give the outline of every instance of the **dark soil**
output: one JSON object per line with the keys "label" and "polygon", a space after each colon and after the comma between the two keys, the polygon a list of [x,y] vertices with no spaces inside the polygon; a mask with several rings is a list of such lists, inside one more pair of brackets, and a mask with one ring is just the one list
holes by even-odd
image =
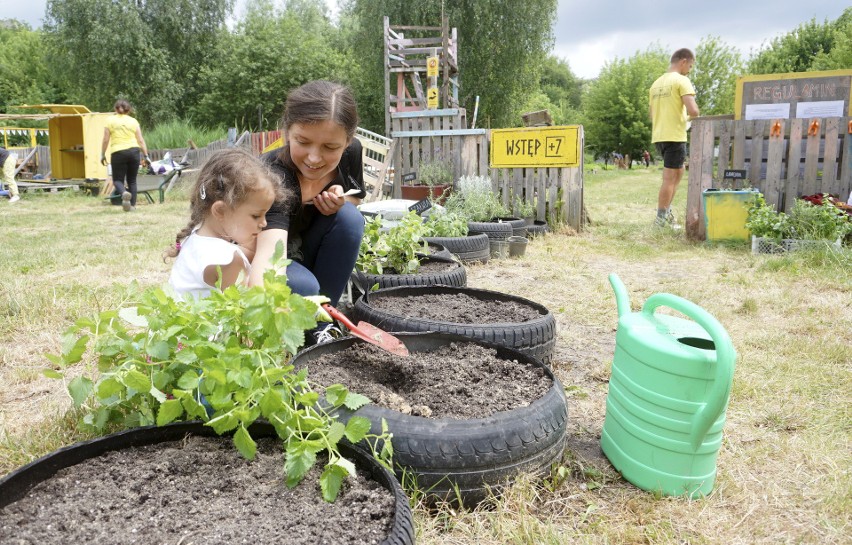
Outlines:
{"label": "dark soil", "polygon": [[514,301],[500,301],[490,300],[485,302],[466,294],[428,294],[413,296],[383,296],[369,299],[370,306],[394,315],[451,323],[474,324],[510,323],[521,323],[540,318],[542,314],[533,307]]}
{"label": "dark soil", "polygon": [[[434,261],[429,261],[427,262],[422,262],[417,272],[412,274],[424,275],[422,274],[438,274],[458,267],[458,264],[454,262]],[[394,269],[386,269],[384,274],[397,274]]]}
{"label": "dark soil", "polygon": [[369,344],[359,343],[339,352],[309,362],[309,380],[324,386],[341,383],[353,391],[367,396],[377,405],[407,414],[426,417],[460,419],[484,418],[499,412],[526,406],[543,396],[551,387],[552,381],[541,368],[529,364],[498,358],[495,350],[473,343],[452,343],[432,352],[416,352],[407,357],[396,356]]}
{"label": "dark soil", "polygon": [[391,529],[394,510],[394,496],[378,484],[359,475],[345,480],[340,496],[333,505],[324,501],[319,490],[320,462],[294,489],[288,489],[284,481],[282,443],[276,439],[259,439],[256,459],[250,462],[242,458],[229,439],[189,436],[184,440],[110,452],[65,469],[35,487],[22,499],[0,510],[0,543],[7,544],[234,544],[238,543],[315,544],[368,544],[381,542]]}

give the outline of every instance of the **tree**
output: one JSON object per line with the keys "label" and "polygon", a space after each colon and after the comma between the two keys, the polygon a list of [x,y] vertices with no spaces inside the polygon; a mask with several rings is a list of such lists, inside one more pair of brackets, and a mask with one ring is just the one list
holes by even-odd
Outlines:
{"label": "tree", "polygon": [[737,76],[743,74],[744,66],[740,53],[736,49],[725,44],[718,37],[708,36],[701,39],[695,51],[696,59],[695,66],[689,76],[696,90],[696,100],[702,115],[712,115],[729,114],[734,111],[734,102]]}
{"label": "tree", "polygon": [[158,47],[151,29],[144,23],[134,3],[103,0],[48,0],[44,26],[47,36],[49,66],[62,80],[72,101],[81,103],[96,111],[111,111],[115,98],[124,97],[133,103],[140,117],[151,120],[167,119],[174,114],[180,88],[176,81],[170,77],[166,52]]}
{"label": "tree", "polygon": [[847,8],[841,16],[832,24],[835,35],[835,41],[833,46],[830,51],[818,54],[812,65],[814,70],[824,70],[847,69],[852,66],[852,8]]}
{"label": "tree", "polygon": [[141,118],[153,121],[169,119],[185,108],[198,92],[196,85],[198,72],[206,65],[215,63],[210,54],[216,51],[215,45],[234,0],[48,0],[44,27],[47,39],[49,65],[68,89],[69,98],[96,110],[110,111],[115,98],[128,98],[135,106]]}
{"label": "tree", "polygon": [[614,151],[636,158],[651,145],[651,128],[648,91],[654,80],[665,72],[669,64],[669,55],[658,46],[653,46],[645,52],[639,53],[626,60],[617,58],[605,64],[598,78],[590,83],[583,100],[585,119],[586,148],[596,156],[606,155]]}
{"label": "tree", "polygon": [[[270,0],[258,0],[247,5],[247,13],[232,35],[220,41],[220,62],[213,66],[207,66],[201,71],[199,87],[205,90],[192,110],[195,120],[212,125],[226,124],[244,128],[269,129],[277,126],[288,91],[312,79],[329,79],[346,82],[346,58],[330,44],[328,37],[336,33],[326,15],[324,3],[320,0],[304,0],[288,3],[282,11],[276,11]],[[258,110],[264,118],[258,122]]]}
{"label": "tree", "polygon": [[58,101],[62,95],[47,67],[43,53],[43,36],[41,31],[34,31],[25,23],[15,20],[0,20],[0,111],[8,112],[9,107],[22,104],[34,104]]}
{"label": "tree", "polygon": [[553,43],[552,26],[556,16],[557,0],[528,0],[524,2],[499,2],[492,0],[461,0],[446,3],[439,0],[425,0],[413,3],[407,0],[352,0],[344,9],[344,17],[350,18],[344,25],[361,73],[357,92],[362,115],[370,128],[383,132],[384,122],[384,74],[382,54],[383,17],[388,16],[392,25],[440,26],[442,12],[449,18],[450,27],[458,27],[460,86],[459,100],[472,113],[476,97],[480,97],[478,125],[513,126],[520,124],[520,110],[530,94],[535,91],[542,61]]}
{"label": "tree", "polygon": [[835,43],[835,27],[827,21],[818,24],[815,18],[810,21],[802,24],[794,30],[782,36],[774,38],[765,48],[761,48],[748,62],[748,70],[750,74],[762,74],[804,72],[812,69],[813,62],[819,57],[829,54]]}

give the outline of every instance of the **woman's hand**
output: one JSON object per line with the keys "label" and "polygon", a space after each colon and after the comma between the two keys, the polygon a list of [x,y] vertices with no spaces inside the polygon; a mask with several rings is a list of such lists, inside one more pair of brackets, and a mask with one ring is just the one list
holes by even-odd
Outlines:
{"label": "woman's hand", "polygon": [[345,200],[342,186],[338,185],[331,185],[329,189],[320,193],[314,197],[313,202],[319,212],[325,215],[331,215],[337,213],[344,204]]}

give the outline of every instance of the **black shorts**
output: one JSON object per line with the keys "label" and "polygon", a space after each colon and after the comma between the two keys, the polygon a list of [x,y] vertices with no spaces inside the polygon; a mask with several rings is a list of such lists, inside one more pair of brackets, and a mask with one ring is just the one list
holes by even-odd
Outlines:
{"label": "black shorts", "polygon": [[663,164],[665,168],[676,169],[680,169],[684,167],[686,155],[686,146],[685,142],[658,142],[655,144],[658,152],[663,158]]}

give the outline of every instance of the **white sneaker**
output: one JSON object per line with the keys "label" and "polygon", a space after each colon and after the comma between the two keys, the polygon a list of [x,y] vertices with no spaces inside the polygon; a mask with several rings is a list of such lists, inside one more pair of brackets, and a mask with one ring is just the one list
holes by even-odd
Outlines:
{"label": "white sneaker", "polygon": [[19,195],[15,195],[10,198],[9,203],[10,204],[17,202],[20,200],[20,196]]}
{"label": "white sneaker", "polygon": [[131,210],[131,200],[132,196],[130,192],[126,191],[122,193],[122,206],[124,211],[127,212]]}

